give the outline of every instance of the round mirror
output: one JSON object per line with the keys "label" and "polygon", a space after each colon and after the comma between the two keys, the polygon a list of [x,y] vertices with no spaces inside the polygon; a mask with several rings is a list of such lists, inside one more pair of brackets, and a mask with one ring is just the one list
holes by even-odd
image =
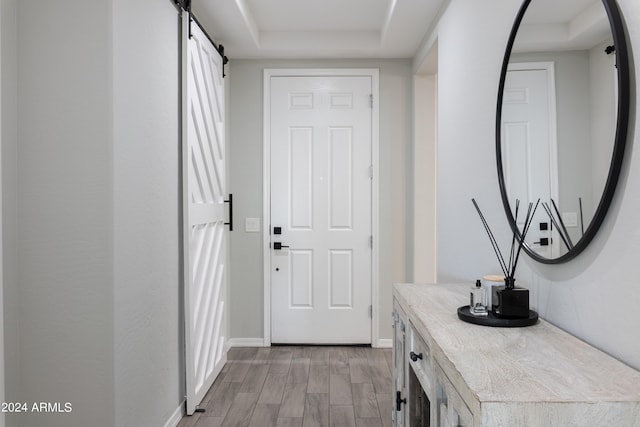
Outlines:
{"label": "round mirror", "polygon": [[628,126],[630,91],[628,58],[624,26],[615,0],[570,0],[525,0],[517,16],[510,35],[503,63],[497,102],[496,141],[497,169],[502,199],[511,228],[521,237],[528,204],[540,201],[524,241],[524,249],[535,260],[545,263],[558,263],[568,261],[580,253],[594,237],[603,221],[614,194],[624,154]]}

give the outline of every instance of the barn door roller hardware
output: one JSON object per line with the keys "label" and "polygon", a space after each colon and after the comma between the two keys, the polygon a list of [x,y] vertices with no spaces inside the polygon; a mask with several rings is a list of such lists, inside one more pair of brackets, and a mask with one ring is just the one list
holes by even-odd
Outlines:
{"label": "barn door roller hardware", "polygon": [[223,67],[222,66],[223,77],[226,77],[225,70],[225,66],[228,62],[228,58],[224,54],[224,46],[220,44],[216,44],[204,28],[193,14],[192,12],[189,12],[189,38],[191,38],[191,26],[193,21],[197,25],[198,25],[207,38],[212,44],[216,50],[220,55],[222,59]]}
{"label": "barn door roller hardware", "polygon": [[191,1],[189,0],[174,0],[175,4],[176,4],[182,9],[189,12],[191,4],[190,6]]}
{"label": "barn door roller hardware", "polygon": [[179,6],[183,10],[189,14],[189,38],[191,38],[191,26],[193,21],[198,25],[205,35],[211,42],[216,50],[220,55],[223,61],[223,68],[222,70],[224,78],[226,76],[225,71],[225,65],[229,62],[228,58],[224,54],[224,46],[220,44],[216,44],[204,28],[191,11],[191,0],[174,0],[175,4]]}

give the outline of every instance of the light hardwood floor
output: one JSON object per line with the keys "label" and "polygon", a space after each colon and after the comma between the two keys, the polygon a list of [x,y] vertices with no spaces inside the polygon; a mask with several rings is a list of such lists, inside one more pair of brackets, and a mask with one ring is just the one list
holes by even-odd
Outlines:
{"label": "light hardwood floor", "polygon": [[322,347],[278,346],[267,348],[232,348],[228,354],[228,362],[200,405],[207,411],[183,418],[177,427],[258,427],[281,426],[309,427],[313,426],[334,427],[383,427],[391,425],[392,400],[391,395],[391,349],[375,349],[364,347]]}

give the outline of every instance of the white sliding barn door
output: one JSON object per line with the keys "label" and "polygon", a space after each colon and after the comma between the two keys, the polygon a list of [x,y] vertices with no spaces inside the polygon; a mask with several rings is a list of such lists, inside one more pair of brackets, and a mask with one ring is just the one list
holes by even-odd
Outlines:
{"label": "white sliding barn door", "polygon": [[[222,58],[196,23],[191,24],[191,37],[183,33],[183,185],[184,261],[185,283],[184,289],[187,407],[187,413],[192,415],[227,360],[225,346],[227,338],[227,274],[226,270],[228,233],[225,226],[226,163],[224,133],[224,91]],[[187,33],[189,25],[186,21],[182,26]]]}

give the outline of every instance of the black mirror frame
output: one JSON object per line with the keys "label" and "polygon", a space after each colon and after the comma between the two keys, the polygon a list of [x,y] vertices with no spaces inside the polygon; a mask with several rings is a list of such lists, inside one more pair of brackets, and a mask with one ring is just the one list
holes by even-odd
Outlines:
{"label": "black mirror frame", "polygon": [[[571,250],[558,258],[545,258],[536,253],[526,242],[523,246],[525,251],[532,259],[545,264],[557,264],[566,262],[574,258],[584,250],[592,240],[603,223],[615,192],[623,162],[628,133],[630,106],[630,89],[629,60],[625,27],[619,8],[615,0],[601,0],[607,13],[614,40],[618,81],[618,111],[613,152],[607,179],[602,196],[592,219],[584,234]],[[498,92],[496,120],[496,153],[498,180],[503,204],[510,227],[520,239],[521,235],[513,216],[509,202],[504,179],[501,150],[502,112],[503,94],[508,65],[516,35],[529,5],[532,0],[524,0],[515,19],[508,41],[502,66]]]}

